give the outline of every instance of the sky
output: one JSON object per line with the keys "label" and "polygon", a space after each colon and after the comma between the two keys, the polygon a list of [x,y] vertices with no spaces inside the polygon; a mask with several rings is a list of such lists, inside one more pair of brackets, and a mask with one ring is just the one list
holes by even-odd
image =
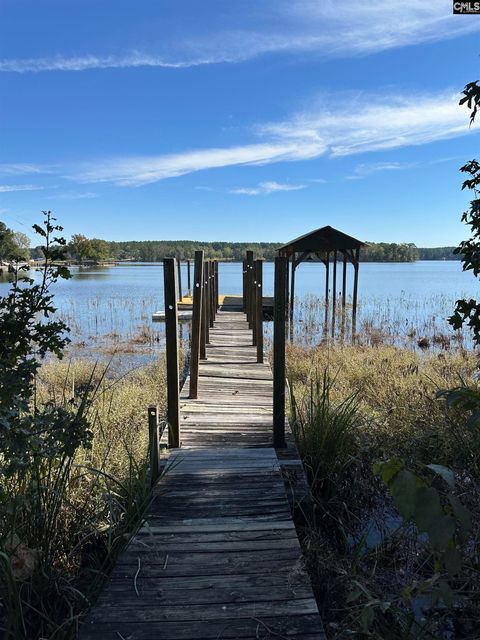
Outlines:
{"label": "sky", "polygon": [[181,239],[282,242],[327,224],[366,241],[414,242],[419,246],[455,245],[469,233],[459,220],[468,205],[469,195],[461,190],[460,166],[478,155],[478,126],[469,127],[468,109],[457,105],[463,85],[480,77],[480,15],[452,15],[451,0],[369,0],[182,0],[0,0],[0,220],[27,234],[48,208],[64,227],[66,236],[76,233],[113,240]]}

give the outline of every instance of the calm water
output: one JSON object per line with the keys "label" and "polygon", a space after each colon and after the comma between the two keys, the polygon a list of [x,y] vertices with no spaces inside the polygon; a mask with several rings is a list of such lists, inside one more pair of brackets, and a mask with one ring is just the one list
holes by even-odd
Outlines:
{"label": "calm water", "polygon": [[[365,340],[415,344],[420,337],[446,336],[450,339],[453,335],[445,320],[459,297],[476,297],[479,292],[478,282],[471,273],[464,273],[458,261],[422,261],[414,263],[361,263],[359,283],[359,308],[357,329],[365,334]],[[73,340],[88,349],[106,350],[113,341],[121,349],[162,346],[163,325],[151,323],[152,312],[163,309],[163,269],[161,264],[125,264],[120,266],[84,268],[72,267],[72,279],[61,281],[55,286],[56,302],[60,315],[71,327]],[[301,264],[296,273],[296,294],[297,298],[295,332],[299,339],[307,334],[310,342],[318,341],[324,327],[323,303],[325,267],[318,263]],[[221,292],[241,294],[242,280],[240,263],[220,263],[219,268]],[[266,263],[264,269],[264,295],[273,295],[273,263]],[[0,281],[0,295],[4,295],[10,285],[4,275]],[[347,294],[352,295],[353,273],[349,266]],[[182,267],[183,290],[187,285],[186,264]],[[336,280],[341,285],[341,269]],[[341,323],[337,317],[336,328],[338,332]],[[463,342],[468,346],[468,333]],[[329,319],[328,332],[332,329]]]}

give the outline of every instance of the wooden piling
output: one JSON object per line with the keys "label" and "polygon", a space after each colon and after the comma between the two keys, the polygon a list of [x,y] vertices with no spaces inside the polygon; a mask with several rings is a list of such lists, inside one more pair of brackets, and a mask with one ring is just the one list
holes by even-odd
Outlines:
{"label": "wooden piling", "polygon": [[206,264],[204,260],[202,263],[202,277],[201,286],[202,290],[201,311],[201,317],[200,340],[200,360],[206,360],[206,353],[207,333],[208,329],[207,325],[206,308],[206,297],[205,274]]}
{"label": "wooden piling", "polygon": [[337,250],[333,250],[333,268],[332,291],[332,315],[335,315],[336,307],[337,282]]}
{"label": "wooden piling", "polygon": [[343,264],[342,285],[342,304],[343,310],[345,310],[346,304],[346,292],[347,270],[347,257],[344,253],[343,258]]}
{"label": "wooden piling", "polygon": [[190,259],[187,259],[187,286],[188,292],[191,292],[191,270]]}
{"label": "wooden piling", "polygon": [[215,310],[218,311],[219,309],[219,264],[218,260],[215,260]]}
{"label": "wooden piling", "polygon": [[[296,260],[296,254],[294,253],[292,258],[291,277],[291,284],[290,307],[290,319],[294,318],[293,317],[294,309],[295,284],[295,280]],[[287,267],[288,270],[288,264]]]}
{"label": "wooden piling", "polygon": [[175,258],[167,258],[163,259],[164,275],[165,322],[166,346],[167,388],[167,410],[168,432],[168,441],[169,447],[176,448],[180,446],[179,394],[178,344],[178,319],[176,297]]}
{"label": "wooden piling", "polygon": [[273,444],[275,448],[285,448],[285,388],[286,384],[285,375],[285,340],[286,336],[285,327],[286,305],[286,281],[288,265],[287,257],[275,257],[274,309],[274,327],[273,350]]}
{"label": "wooden piling", "polygon": [[203,267],[204,251],[195,251],[194,272],[194,285],[192,293],[192,318],[191,341],[190,370],[190,375],[189,398],[194,399],[198,397],[198,388],[199,360],[202,356],[201,351],[202,298]]}
{"label": "wooden piling", "polygon": [[177,261],[178,281],[178,300],[181,301],[183,296],[182,289],[181,267],[181,261],[179,258]]}
{"label": "wooden piling", "polygon": [[253,251],[249,250],[246,253],[246,258],[247,268],[246,279],[247,301],[247,319],[249,323],[249,328],[253,329],[253,306],[252,293],[253,271]]}
{"label": "wooden piling", "polygon": [[209,281],[209,309],[210,313],[209,314],[210,328],[214,327],[215,312],[214,307],[214,270],[213,261],[209,261],[208,265]]}
{"label": "wooden piling", "polygon": [[264,356],[263,349],[264,351],[263,320],[263,260],[258,258],[255,262],[256,297],[256,335],[257,357],[257,362],[262,364],[264,360]]}
{"label": "wooden piling", "polygon": [[209,268],[209,261],[204,261],[204,291],[203,295],[205,316],[205,341],[208,345],[210,341],[209,333],[210,323],[210,308],[209,299],[210,293],[208,272]]}
{"label": "wooden piling", "polygon": [[158,408],[155,404],[148,407],[149,446],[150,474],[150,481],[152,487],[159,477],[159,443],[158,420]]}
{"label": "wooden piling", "polygon": [[359,264],[359,256],[360,250],[358,247],[355,251],[355,257],[353,262],[354,270],[354,281],[353,296],[352,327],[352,336],[353,338],[356,330],[357,307],[358,295],[358,286]]}
{"label": "wooden piling", "polygon": [[330,252],[326,251],[326,259],[325,263],[326,271],[325,292],[325,305],[328,306],[329,300],[329,268],[330,256]]}
{"label": "wooden piling", "polygon": [[246,312],[246,298],[247,294],[246,289],[246,260],[243,260],[242,277],[242,310],[245,314]]}

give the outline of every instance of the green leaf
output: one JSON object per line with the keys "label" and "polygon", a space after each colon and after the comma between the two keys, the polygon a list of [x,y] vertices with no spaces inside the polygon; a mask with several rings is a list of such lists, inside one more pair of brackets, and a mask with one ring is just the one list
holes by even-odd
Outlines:
{"label": "green leaf", "polygon": [[463,505],[457,497],[449,494],[448,498],[454,514],[464,532],[468,532],[471,530],[472,526],[471,514]]}
{"label": "green leaf", "polygon": [[390,487],[396,507],[405,519],[409,519],[413,516],[415,508],[417,487],[416,478],[414,474],[409,471],[403,469],[402,471],[398,472],[391,483]]}
{"label": "green leaf", "polygon": [[419,487],[416,492],[415,509],[413,516],[414,521],[419,531],[424,532],[428,530],[431,525],[434,525],[435,521],[440,519],[444,516],[444,512],[441,506],[439,495],[436,489],[429,487]]}
{"label": "green leaf", "polygon": [[398,458],[393,458],[387,461],[373,464],[373,469],[374,473],[381,476],[384,483],[388,486],[393,477],[400,471],[404,468],[404,464],[402,460]]}
{"label": "green leaf", "polygon": [[454,576],[460,572],[462,565],[462,558],[457,548],[453,546],[449,546],[446,550],[444,555],[444,559],[445,565],[447,571],[450,576]]}
{"label": "green leaf", "polygon": [[443,516],[443,517],[435,519],[429,527],[427,531],[431,546],[438,551],[444,551],[452,540],[456,528],[454,519],[450,516]]}
{"label": "green leaf", "polygon": [[455,477],[453,472],[448,468],[442,465],[430,464],[426,466],[436,474],[443,478],[448,485],[453,489],[455,488]]}

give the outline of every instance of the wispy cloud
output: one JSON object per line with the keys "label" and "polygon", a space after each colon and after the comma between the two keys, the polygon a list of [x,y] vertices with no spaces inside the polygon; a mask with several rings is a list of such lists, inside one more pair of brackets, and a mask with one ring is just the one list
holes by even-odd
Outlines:
{"label": "wispy cloud", "polygon": [[70,192],[60,193],[51,197],[53,198],[63,200],[91,199],[98,197],[97,193],[90,191],[83,192]]}
{"label": "wispy cloud", "polygon": [[395,171],[413,168],[413,167],[417,166],[417,163],[393,162],[380,162],[376,163],[363,163],[356,166],[352,175],[346,176],[347,179],[354,180],[362,179],[379,172],[386,171]]}
{"label": "wispy cloud", "polygon": [[[356,96],[343,94],[319,100],[308,110],[281,122],[265,123],[254,128],[253,134],[264,142],[230,147],[193,150],[167,155],[104,159],[71,169],[69,178],[85,183],[103,182],[126,186],[139,186],[198,171],[231,166],[255,165],[308,160],[323,156],[338,157],[425,144],[470,133],[466,111],[458,107],[458,96],[450,92],[436,95],[413,95],[405,96],[360,94]],[[371,171],[388,169],[377,165]],[[349,104],[347,114],[344,104]]]}
{"label": "wispy cloud", "polygon": [[29,163],[0,163],[0,176],[15,176],[20,175],[39,174],[48,172],[48,169],[40,165]]}
{"label": "wispy cloud", "polygon": [[340,9],[337,0],[264,0],[261,11],[249,4],[226,4],[226,9],[220,10],[215,31],[209,23],[199,19],[196,32],[189,34],[188,40],[180,35],[162,35],[163,49],[155,51],[141,50],[133,48],[119,54],[91,52],[77,55],[61,54],[36,58],[0,58],[0,72],[14,72],[19,73],[57,71],[77,72],[92,69],[151,67],[170,69],[179,69],[212,64],[241,62],[266,54],[296,54],[311,53],[328,58],[373,53],[394,48],[458,37],[480,31],[480,23],[476,20],[466,20],[452,15],[451,4],[448,0],[438,0],[429,3],[416,0],[370,0],[366,3],[355,0],[343,0]]}
{"label": "wispy cloud", "polygon": [[42,190],[44,187],[31,184],[20,184],[18,185],[0,185],[0,193],[14,192],[23,191],[27,191]]}
{"label": "wispy cloud", "polygon": [[273,181],[261,182],[257,187],[247,188],[249,187],[239,187],[228,189],[228,193],[242,195],[256,196],[257,195],[267,195],[278,192],[298,191],[304,189],[307,185],[299,184],[280,183]]}
{"label": "wispy cloud", "polygon": [[325,147],[319,141],[306,141],[300,145],[296,142],[283,142],[279,141],[226,148],[213,148],[186,152],[172,155],[105,160],[82,167],[70,177],[84,183],[110,182],[125,186],[138,186],[202,170],[227,166],[261,164],[284,161],[304,160],[317,157],[325,151]]}

